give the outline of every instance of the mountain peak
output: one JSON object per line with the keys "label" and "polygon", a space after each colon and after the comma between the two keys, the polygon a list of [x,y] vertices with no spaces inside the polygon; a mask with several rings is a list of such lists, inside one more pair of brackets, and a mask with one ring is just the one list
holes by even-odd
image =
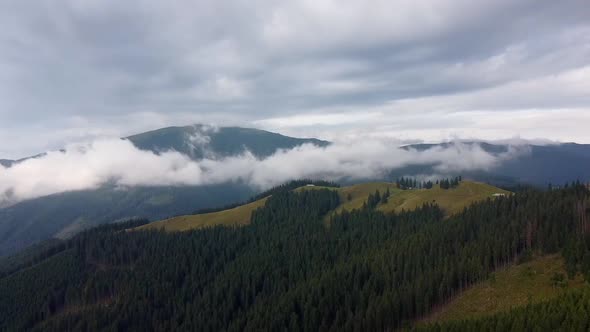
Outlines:
{"label": "mountain peak", "polygon": [[270,156],[279,149],[289,149],[304,144],[313,144],[317,146],[327,146],[329,142],[316,139],[295,138],[254,128],[232,127],[216,127],[199,124],[190,126],[176,127],[167,127],[127,137],[134,145],[140,149],[153,151],[157,153],[172,150],[189,155],[196,160],[206,157],[223,157],[240,154],[247,150],[257,157],[262,158]]}

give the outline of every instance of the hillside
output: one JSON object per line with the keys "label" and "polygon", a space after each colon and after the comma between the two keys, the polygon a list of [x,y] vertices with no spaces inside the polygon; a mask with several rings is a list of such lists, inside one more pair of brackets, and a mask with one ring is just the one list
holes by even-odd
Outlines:
{"label": "hillside", "polygon": [[393,196],[400,194],[402,191],[397,188],[395,183],[381,182],[372,182],[370,183],[365,183],[339,188],[338,193],[341,199],[341,203],[338,208],[334,210],[334,213],[341,212],[342,210],[346,210],[350,211],[354,209],[359,209],[367,201],[369,194],[374,194],[377,190],[384,194],[388,189]]}
{"label": "hillside", "polygon": [[578,289],[564,292],[555,298],[545,301],[528,305],[515,307],[509,310],[473,319],[448,321],[420,326],[413,328],[412,332],[475,332],[489,332],[502,331],[511,332],[534,331],[561,331],[565,332],[580,331],[590,331],[590,287],[583,287]]}
{"label": "hillside", "polygon": [[[458,187],[445,190],[437,186],[431,189],[399,190],[395,183],[379,182],[364,183],[340,188],[329,188],[318,186],[308,186],[300,187],[295,191],[328,189],[337,191],[340,201],[338,207],[326,215],[325,221],[328,221],[331,216],[344,210],[360,209],[367,200],[369,196],[377,191],[384,194],[388,189],[391,195],[388,203],[378,205],[377,209],[384,212],[389,212],[405,210],[413,210],[427,203],[436,203],[444,211],[447,216],[461,212],[466,207],[473,203],[490,198],[497,193],[510,194],[506,191],[486,184],[469,181],[462,181]],[[232,209],[211,213],[179,216],[156,222],[140,227],[142,229],[158,229],[162,228],[167,231],[182,231],[210,226],[223,225],[233,226],[249,224],[252,211],[264,205],[266,198]]]}
{"label": "hillside", "polygon": [[[489,279],[477,284],[461,293],[449,302],[437,308],[430,314],[420,320],[420,324],[476,318],[508,310],[515,307],[524,306],[530,303],[537,303],[555,298],[569,290],[585,287],[584,279],[579,275],[574,279],[568,280],[563,258],[558,254],[534,258],[532,261],[518,265],[512,264],[493,273]],[[556,274],[564,276],[566,281],[560,286],[553,285],[552,279]]]}
{"label": "hillside", "polygon": [[506,195],[510,193],[505,190],[483,183],[471,181],[462,181],[458,187],[449,189],[441,189],[437,184],[431,189],[425,189],[403,190],[392,195],[386,204],[381,205],[377,208],[385,212],[398,211],[403,209],[408,210],[412,210],[426,203],[435,203],[441,207],[447,215],[455,214],[460,212],[466,207],[473,203],[493,197],[494,194],[502,194]]}
{"label": "hillside", "polygon": [[255,194],[252,188],[242,184],[222,184],[207,186],[153,187],[142,187],[122,188],[104,187],[99,189],[61,193],[19,203],[15,205],[0,209],[0,256],[8,255],[26,247],[51,238],[63,238],[98,225],[134,218],[146,218],[158,220],[174,215],[191,213],[195,209],[226,205],[236,201],[242,201]]}
{"label": "hillside", "polygon": [[[232,182],[206,186],[185,186],[116,188],[106,185],[98,189],[66,192],[20,202],[0,202],[0,256],[10,255],[26,247],[47,239],[68,237],[82,230],[98,225],[134,217],[158,220],[172,216],[187,214],[199,209],[224,206],[242,201],[256,194],[254,189],[244,183]],[[267,157],[279,149],[289,149],[306,143],[325,147],[329,142],[311,138],[297,138],[251,128],[227,127],[213,128],[202,125],[187,126],[163,128],[127,137],[138,148],[157,153],[168,150],[174,150],[188,155],[195,160],[204,157],[215,158],[240,154],[247,150],[259,158]],[[582,181],[590,180],[588,164],[590,160],[590,145],[563,144],[547,146],[523,146],[530,151],[491,170],[462,174],[468,178],[511,186],[522,181],[545,186],[546,182],[561,183],[578,179]],[[343,188],[340,196],[343,203],[339,210],[360,207],[370,192],[378,189],[383,190],[392,186],[379,182]],[[438,198],[435,192],[422,193],[404,192],[386,205],[377,208],[384,211],[392,211],[398,209],[411,209]],[[463,197],[454,197],[447,193],[436,202],[449,214],[456,213],[472,201]],[[418,174],[433,174],[435,165],[412,165],[391,171],[386,178],[390,179],[398,176]],[[493,154],[509,151],[508,145],[484,144],[481,148]],[[439,145],[417,145],[406,147],[423,151],[439,147],[450,148],[453,142]],[[14,160],[2,159],[0,163],[6,168],[30,158],[43,157],[42,153],[35,156]],[[482,187],[483,194],[473,196],[474,200],[485,198],[489,191]],[[352,198],[348,202],[348,192]],[[370,179],[376,182],[383,179]]]}
{"label": "hillside", "polygon": [[127,137],[135,146],[141,149],[157,152],[173,150],[186,154],[194,159],[226,157],[241,154],[247,150],[257,157],[262,158],[270,156],[278,149],[290,149],[303,144],[313,144],[319,146],[327,146],[329,142],[311,138],[297,138],[252,128],[230,127],[221,127],[215,128],[197,124],[191,126],[163,128]]}
{"label": "hillside", "polygon": [[[468,306],[485,306],[489,297],[509,299],[507,306],[527,298],[531,289],[547,290],[547,277],[554,274],[554,254],[561,252],[570,271],[590,278],[590,268],[584,260],[590,255],[590,242],[578,235],[589,230],[580,228],[580,221],[589,218],[590,192],[583,186],[572,186],[560,190],[517,193],[503,198],[482,201],[470,206],[463,212],[448,216],[438,207],[432,205],[397,214],[386,214],[369,206],[333,217],[329,228],[323,225],[324,216],[340,206],[340,193],[333,189],[312,187],[274,192],[259,209],[254,210],[249,224],[242,227],[207,227],[193,232],[168,232],[120,231],[141,225],[144,221],[107,225],[82,233],[42,254],[24,255],[33,262],[9,261],[0,280],[0,330],[33,331],[95,330],[254,331],[268,330],[309,331],[385,331],[404,327],[454,301],[466,289],[475,289],[495,278],[495,295],[484,289],[469,298]],[[554,326],[575,326],[563,317],[585,319],[590,299],[585,296],[560,299],[559,314],[543,315],[545,330],[555,330]],[[532,330],[538,323],[520,319],[521,328],[507,328],[497,322],[488,329],[475,328],[462,330],[481,331]],[[534,252],[545,258],[511,268],[505,268],[517,258],[527,258],[527,252]],[[535,220],[535,230],[528,239],[522,235],[531,227],[531,220]],[[521,315],[497,318],[504,322]],[[542,313],[555,313],[552,306]],[[572,203],[583,208],[572,210]]]}
{"label": "hillside", "polygon": [[[509,158],[494,168],[483,171],[462,172],[463,176],[497,184],[512,185],[516,183],[523,183],[543,187],[549,184],[562,184],[578,180],[583,181],[590,181],[590,145],[571,143],[543,145],[525,144],[516,145],[498,144],[493,144],[481,142],[461,142],[462,145],[479,145],[482,150],[494,155],[502,153],[508,153],[511,149],[519,151],[516,158]],[[412,165],[392,172],[393,177],[407,175],[434,174],[434,165]],[[452,148],[459,143],[452,142],[437,144],[420,144],[405,146],[404,149],[415,149],[419,151],[425,151],[438,148]]]}
{"label": "hillside", "polygon": [[262,199],[230,209],[216,212],[192,215],[185,215],[171,218],[155,222],[138,227],[137,230],[158,229],[162,229],[166,231],[182,231],[220,225],[231,226],[239,226],[249,224],[252,212],[257,208],[263,206],[268,198],[262,198]]}
{"label": "hillside", "polygon": [[[246,184],[235,182],[228,182],[212,185],[190,186],[169,186],[120,188],[106,185],[98,189],[66,192],[24,201],[10,206],[3,206],[0,201],[0,257],[15,253],[24,248],[48,239],[69,237],[81,231],[98,225],[136,217],[158,220],[172,216],[186,214],[199,209],[222,206],[243,201],[256,194],[255,190]],[[247,150],[259,158],[269,156],[279,149],[289,149],[306,143],[325,147],[329,142],[313,139],[290,137],[257,129],[233,127],[212,128],[201,125],[180,127],[168,127],[127,137],[138,148],[157,153],[168,150],[174,150],[186,154],[195,160],[204,157],[215,158],[240,154]],[[42,157],[44,153],[15,161],[2,159],[2,166],[7,167],[28,159]]]}

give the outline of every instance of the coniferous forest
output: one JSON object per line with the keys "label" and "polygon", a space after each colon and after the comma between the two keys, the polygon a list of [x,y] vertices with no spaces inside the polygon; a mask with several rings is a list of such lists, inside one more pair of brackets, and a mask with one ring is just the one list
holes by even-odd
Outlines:
{"label": "coniferous forest", "polygon": [[414,178],[410,178],[402,177],[395,180],[397,188],[404,190],[413,189],[432,189],[436,183],[442,189],[449,189],[454,188],[458,186],[462,180],[462,176],[459,176],[451,179],[446,179],[436,180],[435,184],[432,180],[424,181],[419,181]]}
{"label": "coniferous forest", "polygon": [[[128,229],[143,221],[104,226],[85,232],[68,241],[52,246],[3,274],[0,280],[0,330],[62,331],[66,330],[159,331],[381,331],[410,326],[414,320],[426,314],[436,305],[447,301],[472,284],[485,279],[497,268],[531,254],[563,253],[570,277],[580,273],[590,280],[590,225],[588,221],[590,193],[586,187],[576,184],[560,190],[538,191],[530,190],[473,204],[461,213],[447,218],[437,205],[425,205],[416,210],[385,214],[375,209],[375,204],[364,204],[361,209],[336,214],[326,221],[324,216],[339,205],[340,198],[335,191],[327,189],[297,191],[276,190],[263,207],[253,212],[251,224],[243,227],[217,227],[187,232],[137,231]],[[528,306],[482,319],[425,326],[419,329],[430,331],[481,331],[541,329],[587,330],[589,326],[590,292],[584,288],[545,303]]]}
{"label": "coniferous forest", "polygon": [[0,332],[152,332],[417,332],[590,331],[590,0],[543,1],[525,0],[278,0],[136,0],[0,0]]}

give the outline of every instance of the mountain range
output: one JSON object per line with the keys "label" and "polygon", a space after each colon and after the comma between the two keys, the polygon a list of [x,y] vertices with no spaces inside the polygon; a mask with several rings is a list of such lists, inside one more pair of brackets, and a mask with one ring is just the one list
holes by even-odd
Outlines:
{"label": "mountain range", "polygon": [[[464,175],[480,180],[502,185],[525,184],[539,186],[546,186],[550,184],[561,184],[578,180],[583,181],[590,181],[590,144],[565,143],[561,144],[538,145],[528,144],[519,146],[525,151],[514,158],[506,159],[498,166],[486,171],[463,172]],[[494,155],[508,152],[511,146],[507,144],[493,144],[482,142],[462,142],[468,145],[478,144],[485,151]],[[412,148],[423,151],[436,147],[449,148],[457,143],[443,143],[441,144],[420,144],[408,146]]]}
{"label": "mountain range", "polygon": [[[244,201],[256,193],[257,189],[239,181],[218,184],[193,186],[143,186],[124,188],[107,184],[97,189],[65,192],[28,200],[0,209],[0,256],[10,254],[30,245],[52,238],[66,238],[83,230],[97,225],[133,218],[147,218],[157,220],[177,215],[189,214],[199,209],[224,206],[234,203]],[[234,127],[222,127],[218,128],[202,125],[180,127],[168,127],[123,138],[133,143],[137,148],[158,154],[170,150],[177,151],[195,160],[204,158],[217,159],[240,154],[246,151],[260,159],[270,156],[280,149],[291,149],[306,143],[321,147],[329,146],[330,142],[312,138],[295,138],[257,129]],[[586,181],[590,179],[590,146],[570,143],[550,145],[524,145],[525,153],[505,161],[493,169],[461,172],[464,177],[504,186],[523,184],[545,186],[550,183],[557,184],[578,180]],[[437,165],[433,164],[416,164],[393,170],[381,178],[364,180],[389,180],[402,176],[433,174]],[[462,146],[479,144],[483,150],[493,155],[507,152],[511,146],[504,144],[494,144],[475,142],[461,142]],[[419,144],[403,147],[420,151],[436,148],[451,148],[458,143]],[[26,159],[44,156],[40,155],[16,160],[0,160],[2,166],[11,167]],[[356,182],[347,179],[347,185]]]}
{"label": "mountain range", "polygon": [[[0,209],[0,256],[13,253],[29,245],[54,237],[63,238],[83,230],[100,224],[140,217],[159,219],[175,215],[190,213],[198,209],[221,206],[245,200],[256,193],[252,187],[239,182],[230,182],[214,185],[192,186],[168,186],[119,188],[108,184],[98,189],[67,192],[42,197],[25,201]],[[258,158],[265,158],[279,149],[290,149],[306,143],[325,147],[329,142],[316,139],[295,138],[256,129],[233,127],[214,128],[201,125],[163,128],[124,138],[130,141],[139,149],[152,151],[156,153],[172,150],[185,154],[196,160],[206,157],[214,158],[239,154],[247,150]],[[8,167],[28,159],[43,156],[39,155],[17,160],[2,160],[2,165]]]}

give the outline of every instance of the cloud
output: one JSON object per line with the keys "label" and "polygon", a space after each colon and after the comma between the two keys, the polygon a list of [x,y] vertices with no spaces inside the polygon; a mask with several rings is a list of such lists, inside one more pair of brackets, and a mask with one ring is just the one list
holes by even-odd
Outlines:
{"label": "cloud", "polygon": [[137,149],[130,141],[118,139],[102,139],[84,144],[72,144],[62,151],[50,152],[40,157],[27,160],[7,168],[0,166],[0,200],[4,205],[24,200],[66,191],[94,189],[106,184],[113,184],[121,187],[140,186],[171,186],[216,184],[234,181],[241,181],[260,189],[268,188],[291,179],[306,178],[321,178],[333,180],[374,178],[384,176],[387,171],[412,164],[435,165],[434,171],[441,174],[473,170],[486,170],[495,167],[505,160],[518,156],[523,151],[516,148],[495,156],[486,152],[478,145],[467,145],[459,143],[446,148],[439,147],[424,151],[402,149],[388,141],[380,140],[367,140],[345,143],[338,143],[325,147],[304,145],[288,150],[280,150],[268,158],[258,159],[248,152],[228,158],[193,160],[188,156],[172,151],[156,153]]}
{"label": "cloud", "polygon": [[378,121],[381,117],[383,113],[375,112],[364,112],[362,113],[348,113],[344,114],[340,113],[308,114],[297,115],[281,118],[274,118],[255,121],[254,124],[263,126],[276,128],[295,127],[302,127],[322,125],[335,126],[346,124],[357,124],[360,122],[373,120],[374,121]]}
{"label": "cloud", "polygon": [[[18,158],[61,147],[67,142],[110,135],[121,136],[170,124],[205,123],[259,125],[276,130],[283,124],[274,120],[314,116],[309,126],[292,128],[293,135],[307,132],[309,127],[325,126],[325,119],[336,119],[330,130],[346,134],[352,123],[344,119],[368,112],[384,127],[424,118],[420,125],[409,128],[418,136],[422,127],[433,127],[451,117],[458,119],[455,132],[474,132],[480,120],[488,118],[480,112],[504,111],[508,114],[534,109],[537,116],[565,109],[588,113],[588,59],[590,55],[590,17],[586,0],[544,1],[483,0],[478,2],[462,0],[353,0],[344,2],[331,0],[255,1],[174,0],[163,2],[137,0],[121,1],[62,0],[58,6],[51,0],[0,2],[0,158]],[[488,132],[492,136],[501,128],[505,136],[530,136],[531,129],[521,122],[512,122]],[[549,139],[566,140],[572,127],[581,133],[585,124],[579,121],[545,132]],[[357,124],[358,130],[372,131],[373,124]],[[588,136],[576,135],[576,139],[588,142]]]}
{"label": "cloud", "polygon": [[229,158],[221,162],[209,160],[203,160],[202,165],[214,171],[207,174],[209,181],[221,182],[228,179],[245,181],[260,188],[267,188],[291,179],[320,177],[326,179],[337,181],[343,179],[366,179],[382,177],[386,175],[388,171],[411,165],[435,165],[434,170],[440,174],[449,174],[455,172],[492,169],[506,160],[527,152],[525,148],[512,147],[508,152],[497,155],[493,155],[485,151],[478,145],[457,143],[447,148],[438,147],[423,151],[402,149],[383,140],[368,140],[348,143],[337,143],[323,148],[319,148],[312,145],[305,145],[289,150],[281,150],[266,159],[258,160],[249,154]]}
{"label": "cloud", "polygon": [[199,127],[199,130],[196,130],[186,138],[186,143],[189,148],[189,154],[191,158],[199,157],[199,153],[202,153],[206,156],[214,156],[214,153],[207,148],[211,140],[210,134],[218,131],[218,127],[204,125]]}
{"label": "cloud", "polygon": [[[10,200],[17,201],[67,191],[93,189],[109,182],[124,186],[146,185],[151,186],[165,185],[198,184],[202,182],[202,173],[199,165],[191,161],[190,157],[174,152],[164,152],[159,155],[137,149],[129,141],[117,139],[97,140],[89,144],[69,145],[64,152],[56,151],[50,152],[40,158],[32,158],[8,168],[0,168],[0,193],[4,193],[4,200]],[[141,170],[137,169],[141,164]]]}

